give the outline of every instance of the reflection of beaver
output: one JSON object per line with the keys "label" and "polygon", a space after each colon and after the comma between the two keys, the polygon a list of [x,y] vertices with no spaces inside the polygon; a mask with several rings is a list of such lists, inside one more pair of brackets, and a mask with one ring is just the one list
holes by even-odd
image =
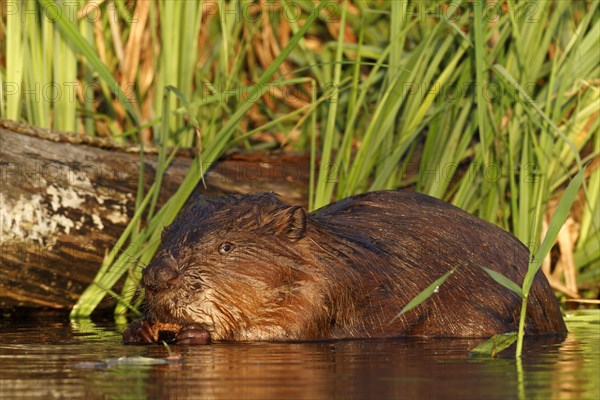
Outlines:
{"label": "reflection of beaver", "polygon": [[[516,238],[497,227],[442,201],[420,194],[404,191],[381,191],[347,198],[307,215],[303,208],[282,203],[273,193],[208,199],[201,197],[183,212],[166,230],[162,244],[155,258],[143,272],[143,285],[146,291],[146,320],[132,325],[123,335],[126,342],[141,343],[157,341],[161,330],[168,331],[174,341],[186,343],[205,343],[211,340],[305,340],[311,339],[385,337],[408,335],[460,337],[482,337],[517,330],[521,301],[518,296],[492,280],[479,266],[487,266],[521,285],[527,268],[529,252]],[[543,274],[538,273],[529,295],[526,328],[527,334],[562,333],[566,331],[556,299]],[[434,281],[455,266],[460,267],[426,302],[397,318],[393,319],[410,300]]]}

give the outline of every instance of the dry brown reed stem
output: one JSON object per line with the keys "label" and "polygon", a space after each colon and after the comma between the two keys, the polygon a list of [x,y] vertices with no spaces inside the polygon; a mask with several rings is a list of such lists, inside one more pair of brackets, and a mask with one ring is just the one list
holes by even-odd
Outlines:
{"label": "dry brown reed stem", "polygon": [[108,19],[115,55],[119,62],[119,71],[121,75],[125,75],[124,52],[122,40],[123,35],[120,28],[118,21],[118,16],[116,8],[113,2],[110,3],[107,9],[109,17]]}
{"label": "dry brown reed stem", "polygon": [[593,304],[600,305],[600,300],[596,299],[566,299],[566,302],[574,303],[587,304]]}
{"label": "dry brown reed stem", "polygon": [[[564,294],[572,299],[576,299],[580,298],[576,280],[576,269],[574,261],[574,249],[577,238],[577,234],[579,227],[573,217],[569,217],[559,232],[556,243],[560,252],[560,256],[553,269],[551,267],[551,254],[547,255],[542,264],[542,269],[553,289]],[[542,238],[547,234],[549,216],[547,215],[542,224]]]}
{"label": "dry brown reed stem", "polygon": [[134,13],[136,17],[136,23],[132,24],[128,39],[125,48],[125,53],[123,61],[123,74],[121,84],[129,83],[135,81],[136,76],[142,51],[142,47],[141,44],[143,40],[150,8],[150,2],[141,1],[136,3],[136,9]]}
{"label": "dry brown reed stem", "polygon": [[560,257],[557,263],[557,270],[559,266],[563,272],[566,287],[572,292],[577,294],[577,298],[579,297],[576,279],[576,269],[574,261],[573,251],[577,234],[572,232],[576,229],[576,224],[572,217],[569,217],[561,229],[557,238],[557,242],[560,250]]}

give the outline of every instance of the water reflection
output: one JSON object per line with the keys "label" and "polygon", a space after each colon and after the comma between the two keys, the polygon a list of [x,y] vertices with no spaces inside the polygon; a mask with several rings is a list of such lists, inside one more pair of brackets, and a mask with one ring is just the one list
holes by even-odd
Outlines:
{"label": "water reflection", "polygon": [[[458,394],[458,377],[473,379],[483,378],[486,374],[483,362],[470,362],[466,354],[469,342],[452,343],[432,349],[413,341],[396,340],[392,341],[349,341],[329,343],[259,344],[216,345],[200,349],[182,349],[182,356],[189,361],[182,365],[154,369],[149,372],[149,381],[162,382],[167,385],[150,385],[147,393],[156,394],[163,398],[294,398],[318,399],[323,398],[413,398],[444,394]],[[451,362],[432,364],[432,359],[424,354],[438,354],[440,360],[462,360],[463,368],[456,368],[456,364]]]}
{"label": "water reflection", "polygon": [[[400,398],[485,399],[531,398],[596,399],[600,393],[597,373],[600,363],[598,335],[589,330],[580,334],[573,332],[563,341],[549,338],[526,342],[521,375],[510,349],[497,359],[471,358],[468,350],[479,344],[480,340],[433,340],[411,339],[294,343],[232,343],[193,347],[172,346],[171,350],[180,358],[167,359],[167,350],[159,346],[123,346],[113,324],[71,324],[66,321],[28,323],[9,321],[0,321],[0,398],[54,397],[87,398],[241,399],[249,399]],[[162,360],[164,364],[150,365],[138,356]],[[125,356],[128,364],[115,360]]]}

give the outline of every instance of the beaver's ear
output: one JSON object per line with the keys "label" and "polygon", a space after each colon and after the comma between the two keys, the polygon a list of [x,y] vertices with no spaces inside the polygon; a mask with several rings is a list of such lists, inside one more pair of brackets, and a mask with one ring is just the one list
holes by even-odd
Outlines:
{"label": "beaver's ear", "polygon": [[280,233],[293,240],[298,240],[305,236],[307,221],[306,210],[300,206],[291,206],[281,215],[282,220],[280,222],[281,229]]}

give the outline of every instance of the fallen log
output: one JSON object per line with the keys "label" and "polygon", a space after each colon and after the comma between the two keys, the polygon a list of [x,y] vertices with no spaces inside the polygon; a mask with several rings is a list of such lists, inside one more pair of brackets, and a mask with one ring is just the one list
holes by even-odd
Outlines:
{"label": "fallen log", "polygon": [[[94,277],[105,254],[117,240],[133,214],[140,170],[140,154],[137,148],[83,135],[54,132],[0,119],[0,310],[12,310],[16,308],[69,310]],[[200,183],[195,192],[210,195],[272,191],[279,193],[285,201],[304,205],[307,194],[309,167],[308,156],[302,155],[244,152],[229,152],[205,173],[206,188]],[[181,154],[176,157],[164,175],[158,202],[159,207],[177,190],[193,160],[192,155]],[[155,178],[157,159],[156,154],[144,154],[144,186],[147,191]]]}

